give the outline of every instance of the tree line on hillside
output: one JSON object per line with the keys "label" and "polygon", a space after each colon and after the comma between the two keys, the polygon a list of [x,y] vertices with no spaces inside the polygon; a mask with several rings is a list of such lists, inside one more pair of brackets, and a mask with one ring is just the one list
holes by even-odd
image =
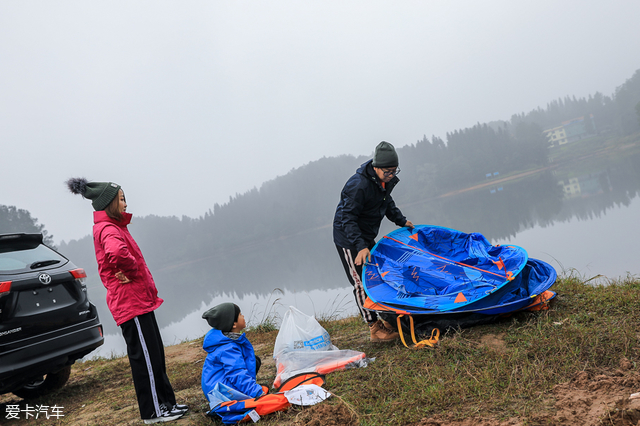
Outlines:
{"label": "tree line on hillside", "polygon": [[578,99],[574,96],[568,96],[549,102],[545,109],[538,108],[527,113],[514,114],[509,122],[502,122],[490,123],[494,126],[506,126],[511,129],[521,123],[534,123],[546,129],[560,126],[562,122],[586,115],[593,114],[594,128],[589,129],[591,133],[598,133],[607,132],[622,136],[631,134],[640,131],[640,70],[637,70],[634,75],[617,88],[610,97],[598,92],[585,98]]}
{"label": "tree line on hillside", "polygon": [[481,124],[447,133],[446,142],[434,135],[430,140],[425,136],[414,145],[404,147],[403,168],[410,169],[405,175],[420,182],[422,195],[428,196],[473,183],[490,173],[507,173],[517,170],[546,165],[548,160],[548,141],[542,130],[559,126],[566,121],[592,114],[595,125],[591,126],[591,120],[585,121],[588,132],[593,135],[601,134],[624,136],[640,131],[640,69],[632,77],[616,89],[612,96],[605,96],[600,93],[584,98],[567,97],[549,102],[545,109],[538,108],[527,113],[514,114],[509,121],[501,121]]}
{"label": "tree line on hillside", "polygon": [[[523,123],[516,125],[513,134],[503,128],[494,129],[486,124],[478,124],[472,127],[448,133],[446,144],[435,135],[431,142],[425,137],[414,145],[402,148],[398,151],[402,162],[403,175],[422,183],[418,194],[426,198],[471,184],[476,183],[487,175],[497,173],[504,174],[519,170],[545,166],[548,161],[548,142],[541,126],[534,123]],[[404,175],[404,170],[409,171]]]}

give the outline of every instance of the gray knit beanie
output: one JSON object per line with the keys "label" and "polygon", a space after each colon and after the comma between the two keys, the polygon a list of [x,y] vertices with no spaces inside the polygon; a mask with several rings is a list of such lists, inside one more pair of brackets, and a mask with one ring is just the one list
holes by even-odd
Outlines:
{"label": "gray knit beanie", "polygon": [[399,163],[397,154],[393,145],[385,141],[382,141],[376,146],[374,154],[372,166],[380,168],[386,168],[397,167]]}
{"label": "gray knit beanie", "polygon": [[218,305],[208,310],[202,314],[202,318],[206,320],[210,326],[223,332],[228,332],[232,329],[234,321],[236,322],[240,313],[240,308],[234,303],[227,302]]}
{"label": "gray knit beanie", "polygon": [[117,196],[121,186],[112,182],[89,182],[84,178],[70,178],[65,182],[72,193],[82,195],[84,198],[92,200],[92,203],[94,210],[99,211],[104,210],[113,200]]}

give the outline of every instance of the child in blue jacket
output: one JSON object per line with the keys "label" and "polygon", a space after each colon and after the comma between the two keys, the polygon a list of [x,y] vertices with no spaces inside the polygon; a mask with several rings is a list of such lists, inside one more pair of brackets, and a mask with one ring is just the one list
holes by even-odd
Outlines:
{"label": "child in blue jacket", "polygon": [[246,326],[245,319],[238,306],[232,303],[223,303],[206,311],[202,316],[212,328],[204,337],[203,348],[208,354],[203,366],[201,382],[202,389],[206,397],[215,386],[218,381],[250,397],[259,397],[267,392],[256,381],[256,376],[261,364],[260,358],[256,357],[253,347],[242,331]]}

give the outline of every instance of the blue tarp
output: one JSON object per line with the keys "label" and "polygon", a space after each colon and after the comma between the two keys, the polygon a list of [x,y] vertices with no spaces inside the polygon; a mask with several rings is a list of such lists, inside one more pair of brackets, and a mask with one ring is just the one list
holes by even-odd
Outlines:
{"label": "blue tarp", "polygon": [[492,246],[485,237],[478,233],[466,233],[438,226],[418,225],[415,229],[401,228],[383,237],[373,249],[371,262],[363,268],[363,283],[368,296],[372,301],[414,314],[438,314],[462,312],[477,312],[491,314],[510,312],[528,306],[532,298],[544,292],[555,282],[556,272],[549,264],[529,257],[523,248],[512,245]]}

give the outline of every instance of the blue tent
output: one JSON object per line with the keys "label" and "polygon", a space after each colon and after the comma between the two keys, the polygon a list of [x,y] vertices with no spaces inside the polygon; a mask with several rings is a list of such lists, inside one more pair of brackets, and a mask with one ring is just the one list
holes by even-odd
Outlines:
{"label": "blue tent", "polygon": [[549,264],[535,259],[529,259],[526,251],[520,247],[512,245],[493,246],[479,233],[466,233],[438,226],[418,225],[415,229],[401,228],[383,237],[373,249],[371,261],[363,269],[363,282],[365,290],[372,302],[389,310],[412,314],[435,315],[461,313],[477,313],[489,315],[503,314],[527,307],[534,298],[544,293],[556,280],[556,272]]}

